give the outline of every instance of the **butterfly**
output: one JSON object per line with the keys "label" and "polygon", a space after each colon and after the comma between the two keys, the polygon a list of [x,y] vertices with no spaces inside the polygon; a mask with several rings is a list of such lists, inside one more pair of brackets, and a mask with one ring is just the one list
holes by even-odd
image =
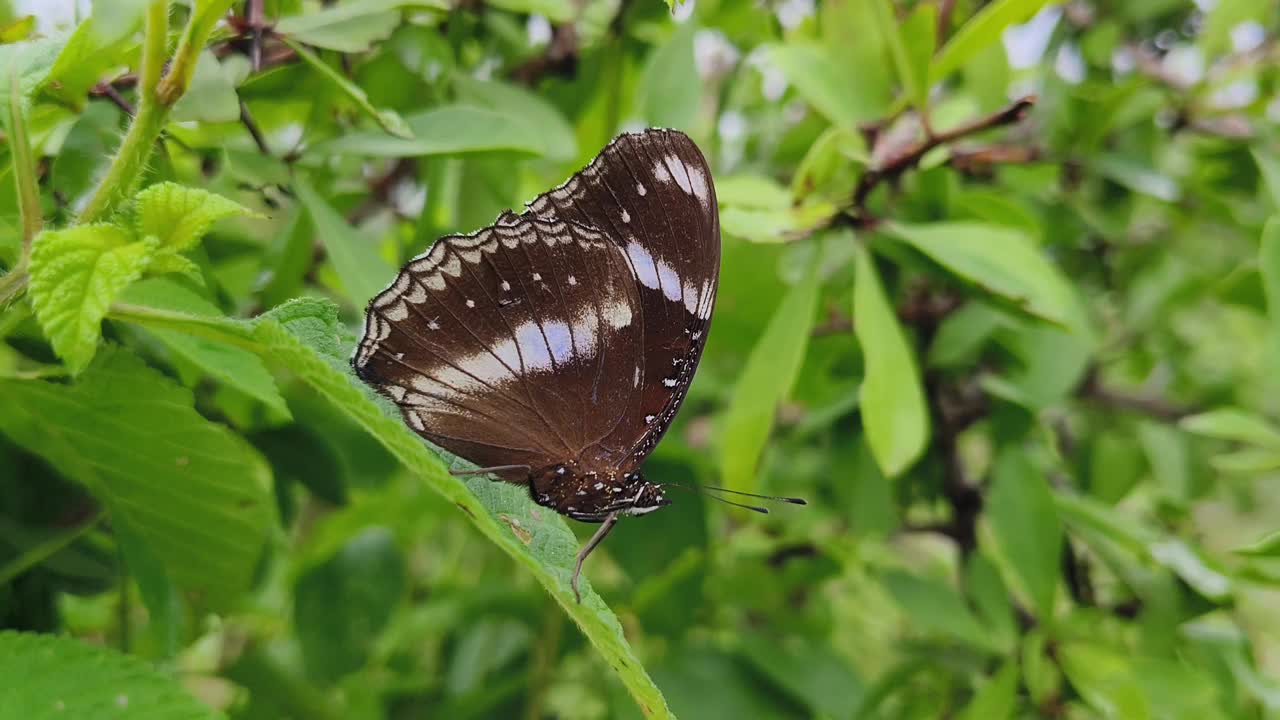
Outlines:
{"label": "butterfly", "polygon": [[639,468],[671,424],[686,395],[706,343],[715,303],[720,263],[720,229],[715,189],[707,160],[690,138],[677,130],[651,129],[617,136],[589,164],[562,184],[528,203],[523,213],[503,212],[493,224],[470,234],[445,236],[404,266],[391,285],[368,304],[363,335],[351,360],[357,375],[397,404],[407,425],[425,439],[471,462],[502,480],[527,485],[533,501],[575,520],[602,524],[578,555],[571,583],[576,596],[583,561],[623,515],[644,515],[670,503],[662,484],[648,481]]}

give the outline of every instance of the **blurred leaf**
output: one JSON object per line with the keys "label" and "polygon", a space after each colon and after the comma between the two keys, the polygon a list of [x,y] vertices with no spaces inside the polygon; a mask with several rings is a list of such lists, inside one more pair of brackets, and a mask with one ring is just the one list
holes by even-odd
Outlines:
{"label": "blurred leaf", "polygon": [[6,23],[0,25],[0,43],[14,43],[27,39],[34,29],[36,19],[34,15],[25,15],[10,20]]}
{"label": "blurred leaf", "polygon": [[375,295],[387,286],[395,273],[379,255],[374,244],[349,225],[306,181],[299,177],[295,181],[295,187],[300,201],[310,216],[316,234],[320,239],[341,280],[348,299],[357,307],[362,307]]}
{"label": "blurred leaf", "polygon": [[1150,717],[1150,709],[1145,695],[1133,675],[1133,670],[1129,656],[1120,654],[1102,646],[1081,642],[1064,643],[1057,651],[1063,669],[1072,685],[1088,703],[1106,717],[1129,720],[1139,720]]}
{"label": "blurred leaf", "polygon": [[816,713],[833,718],[849,718],[862,702],[864,695],[863,683],[853,669],[822,640],[797,636],[787,637],[769,637],[753,634],[744,639],[743,650],[746,657],[769,678]]}
{"label": "blurred leaf", "polygon": [[66,199],[70,207],[79,209],[94,186],[94,182],[103,174],[119,139],[120,114],[117,109],[105,103],[91,103],[85,109],[68,134],[58,155],[53,159],[49,182],[54,191]]}
{"label": "blurred leaf", "polygon": [[886,589],[905,612],[914,627],[927,634],[939,636],[964,643],[976,650],[987,651],[997,651],[996,642],[974,616],[959,593],[950,587],[934,580],[921,578],[899,571],[891,571],[884,576],[883,581]]}
{"label": "blurred leaf", "polygon": [[142,275],[158,245],[155,239],[135,241],[129,233],[117,226],[108,224],[77,225],[64,230],[46,230],[35,239],[30,268],[30,297],[36,316],[57,353],[74,374],[83,370],[93,357],[101,337],[101,322],[113,301],[123,289]]}
{"label": "blurred leaf", "polygon": [[1007,559],[1020,585],[1032,601],[1037,618],[1046,623],[1052,618],[1060,572],[1063,538],[1062,528],[1047,480],[1018,449],[1010,447],[1003,451],[995,463],[992,485],[984,508],[1003,557]]}
{"label": "blurred leaf", "polygon": [[1280,557],[1280,529],[1262,538],[1254,544],[1233,550],[1237,554],[1250,557],[1265,557],[1269,558]]}
{"label": "blurred leaf", "polygon": [[1166,202],[1177,202],[1183,193],[1177,181],[1153,168],[1136,161],[1116,155],[1104,155],[1093,159],[1094,167],[1102,174],[1119,184],[1136,192],[1144,194]]}
{"label": "blurred leaf", "polygon": [[387,38],[400,23],[400,8],[414,7],[447,10],[446,4],[433,0],[345,0],[344,2],[323,8],[319,11],[281,18],[275,25],[274,31],[308,45],[350,53],[365,52],[376,42]]}
{"label": "blurred leaf", "polygon": [[[491,5],[514,13],[525,14],[536,14],[544,16],[550,21],[559,23],[568,22],[574,19],[576,11],[572,0],[492,0]],[[675,0],[667,0],[668,6],[672,6]]]}
{"label": "blurred leaf", "polygon": [[694,23],[685,23],[677,26],[669,39],[651,54],[640,85],[641,100],[640,104],[645,122],[649,126],[689,130],[693,123],[702,94],[701,81],[694,62]]}
{"label": "blurred leaf", "polygon": [[176,678],[161,673],[144,661],[103,647],[90,645],[70,638],[40,634],[3,631],[0,635],[0,676],[6,679],[0,690],[0,717],[30,720],[51,720],[55,718],[91,718],[102,720],[213,720],[220,716],[189,695]]}
{"label": "blurred leaf", "polygon": [[555,160],[572,160],[578,156],[577,141],[572,127],[560,110],[540,96],[516,85],[492,80],[482,81],[463,74],[456,74],[453,81],[459,100],[521,120],[537,136],[542,138],[545,156]]}
{"label": "blurred leaf", "polygon": [[960,716],[960,720],[1004,720],[1012,717],[1016,706],[1016,696],[1019,672],[1016,662],[1007,662],[974,694],[973,698],[965,707]]}
{"label": "blurred leaf", "polygon": [[174,106],[170,117],[173,122],[186,122],[195,121],[211,123],[221,123],[238,122],[240,118],[239,98],[237,94],[234,79],[230,73],[211,51],[205,50],[199,55],[190,86]]}
{"label": "blurred leaf", "polygon": [[736,491],[753,491],[756,487],[756,469],[770,432],[778,404],[788,397],[803,361],[816,308],[819,288],[815,275],[816,267],[811,266],[805,277],[787,293],[752,350],[740,375],[724,417],[719,446],[720,468],[725,486]]}
{"label": "blurred leaf", "polygon": [[[1254,146],[1250,150],[1262,176],[1262,184],[1270,198],[1272,211],[1280,212],[1280,157],[1261,146]],[[1275,232],[1269,230],[1264,232],[1264,237]]]}
{"label": "blurred leaf", "polygon": [[892,222],[884,224],[884,230],[891,236],[911,245],[944,267],[985,290],[1007,299],[1027,312],[1079,332],[1084,324],[1072,287],[1058,269],[1046,260],[1035,245],[1024,234],[1006,227],[968,222],[960,222],[913,225]]}
{"label": "blurred leaf", "polygon": [[400,601],[406,585],[404,562],[390,531],[384,527],[369,527],[349,541],[328,561],[307,570],[296,582],[293,617],[308,674],[320,681],[330,682],[362,666]]}
{"label": "blurred leaf", "polygon": [[95,5],[95,11],[83,22],[79,24],[66,42],[40,86],[43,92],[76,111],[82,110],[88,97],[88,91],[123,59],[131,35],[141,26],[143,13],[149,0],[122,0],[118,2]]}
{"label": "blurred leaf", "polygon": [[749,671],[733,657],[715,650],[698,648],[682,648],[677,652],[668,653],[666,661],[655,667],[654,674],[670,697],[672,706],[683,717],[701,720],[733,720],[750,717],[754,720],[779,720],[796,717],[795,709],[790,706],[779,707],[779,697],[769,693]]}
{"label": "blurred leaf", "polygon": [[737,207],[728,207],[722,211],[720,219],[723,230],[728,235],[759,243],[782,243],[802,238],[827,225],[837,209],[833,204],[823,201],[814,201],[803,205],[781,209],[760,209]]}
{"label": "blurred leaf", "polygon": [[915,107],[923,111],[928,107],[928,83],[929,64],[936,42],[937,6],[927,3],[917,5],[906,19],[899,24],[895,14],[895,9],[890,0],[874,0],[878,11],[880,33],[885,39],[891,57],[905,92]]}
{"label": "blurred leaf", "polygon": [[833,124],[851,128],[876,117],[882,108],[878,101],[861,95],[857,75],[850,76],[829,54],[823,46],[798,43],[769,47],[769,60],[779,67],[803,99]]}
{"label": "blurred leaf", "polygon": [[331,66],[299,44],[286,39],[285,41],[303,61],[313,68],[338,91],[352,101],[360,110],[373,119],[387,132],[396,137],[410,141],[414,138],[415,134],[410,125],[393,110],[376,108],[369,100],[365,91],[332,68]]}
{"label": "blurred leaf", "polygon": [[983,347],[1006,321],[1001,314],[982,302],[970,301],[946,316],[940,324],[928,349],[927,364],[936,367],[959,367],[976,362]]}
{"label": "blurred leaf", "polygon": [[114,522],[125,523],[155,554],[176,584],[216,602],[226,602],[247,586],[263,546],[272,512],[268,495],[270,472],[247,444],[225,428],[203,419],[192,407],[192,395],[120,348],[102,352],[101,356],[72,386],[39,381],[0,381],[0,388],[6,398],[6,413],[0,413],[0,428],[15,442],[47,459],[65,476],[82,483],[109,508]]}
{"label": "blurred leaf", "polygon": [[784,210],[792,206],[785,187],[772,178],[760,175],[738,174],[716,179],[716,193],[722,214],[727,208],[737,207],[767,210]]}
{"label": "blurred leaf", "polygon": [[1218,439],[1235,441],[1272,449],[1280,449],[1280,430],[1263,418],[1238,408],[1220,408],[1185,418],[1178,423],[1184,430],[1196,434]]}
{"label": "blurred leaf", "polygon": [[868,444],[881,470],[890,478],[900,475],[917,460],[927,445],[930,426],[918,365],[892,307],[886,297],[870,253],[860,245],[857,260],[853,304],[854,329],[864,356],[865,374],[860,393],[860,408]]}
{"label": "blurred leaf", "polygon": [[955,32],[934,58],[929,72],[930,84],[939,82],[964,65],[971,58],[984,49],[1001,42],[1001,33],[1010,25],[1023,22],[1037,13],[1050,0],[995,0],[984,7]]}
{"label": "blurred leaf", "polygon": [[312,147],[310,153],[320,156],[339,154],[362,155],[376,157],[408,157],[507,150],[539,154],[547,153],[547,139],[537,134],[535,129],[509,114],[467,105],[443,105],[408,117],[406,121],[412,133],[412,139],[377,133],[352,132]]}
{"label": "blurred leaf", "polygon": [[[1261,238],[1258,262],[1266,300],[1267,312],[1271,322],[1270,348],[1273,363],[1280,363],[1280,214],[1276,214],[1269,219],[1264,227]],[[1275,185],[1277,197],[1276,208],[1280,211],[1280,163],[1277,163]]]}
{"label": "blurred leaf", "polygon": [[[289,412],[273,378],[259,357],[246,349],[229,344],[173,330],[156,328],[149,331],[162,341],[168,348],[222,383],[260,401],[279,416],[288,418]],[[174,281],[164,278],[153,278],[136,283],[122,294],[121,301],[148,307],[200,316],[221,317],[222,313],[216,306]]]}

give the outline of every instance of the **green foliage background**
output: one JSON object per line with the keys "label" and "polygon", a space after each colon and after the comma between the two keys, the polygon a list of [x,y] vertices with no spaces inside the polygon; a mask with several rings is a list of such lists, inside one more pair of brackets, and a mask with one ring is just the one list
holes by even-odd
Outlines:
{"label": "green foliage background", "polygon": [[[1047,3],[1042,0],[700,0],[696,6],[613,0],[410,1],[101,0],[65,28],[0,0],[4,135],[0,231],[0,717],[457,718],[1280,718],[1280,405],[1280,32],[1280,6],[1254,0]],[[646,467],[651,478],[807,497],[811,505],[756,517],[690,494],[658,514],[622,523],[588,565],[583,605],[567,588],[578,539],[591,531],[533,506],[521,488],[447,474],[455,460],[425,445],[346,368],[364,303],[439,235],[480,227],[577,170],[619,131],[651,125],[680,127],[696,139],[713,164],[725,237],[721,287],[710,344],[683,412]]]}

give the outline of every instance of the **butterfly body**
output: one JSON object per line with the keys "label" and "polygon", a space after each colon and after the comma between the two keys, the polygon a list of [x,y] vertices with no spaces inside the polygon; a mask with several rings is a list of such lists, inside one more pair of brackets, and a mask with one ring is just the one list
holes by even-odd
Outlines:
{"label": "butterfly body", "polygon": [[695,144],[679,131],[655,129],[619,136],[570,180],[531,201],[524,213],[503,212],[492,225],[470,234],[444,237],[402,269],[391,285],[369,303],[363,336],[351,361],[358,375],[397,404],[407,424],[421,436],[507,481],[527,484],[533,501],[573,519],[604,524],[580,560],[621,515],[644,514],[669,503],[658,485],[646,481],[638,469],[670,425],[687,392],[707,338],[718,281],[720,246],[718,213],[709,166]]}

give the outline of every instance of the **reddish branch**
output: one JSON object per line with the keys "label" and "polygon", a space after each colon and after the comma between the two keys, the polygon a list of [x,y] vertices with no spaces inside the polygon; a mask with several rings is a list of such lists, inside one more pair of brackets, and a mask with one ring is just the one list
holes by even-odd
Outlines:
{"label": "reddish branch", "polygon": [[991,129],[1014,124],[1024,119],[1036,100],[1033,96],[1027,96],[992,114],[943,132],[929,134],[921,141],[898,152],[883,163],[880,167],[866,171],[860,179],[853,193],[853,213],[859,224],[870,222],[870,217],[866,210],[866,204],[872,192],[882,183],[895,182],[906,172],[916,167],[924,156],[934,149]]}

